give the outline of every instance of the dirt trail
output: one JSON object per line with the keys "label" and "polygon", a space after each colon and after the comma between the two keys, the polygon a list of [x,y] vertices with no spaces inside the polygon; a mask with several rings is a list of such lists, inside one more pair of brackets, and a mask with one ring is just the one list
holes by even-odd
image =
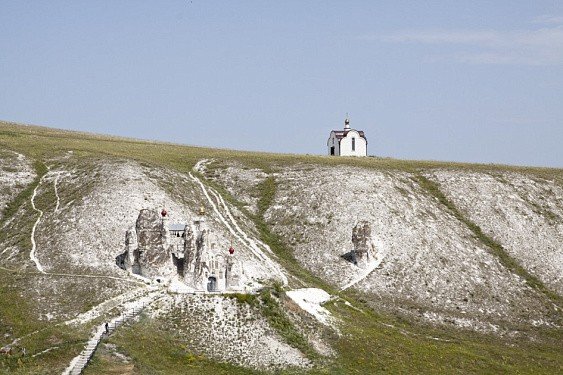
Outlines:
{"label": "dirt trail", "polygon": [[43,215],[43,211],[37,208],[34,201],[37,193],[37,190],[41,185],[45,177],[46,176],[42,176],[38,184],[35,188],[32,195],[31,200],[32,209],[39,213],[39,215],[32,229],[31,238],[32,248],[30,252],[30,258],[35,264],[39,272],[45,273],[39,261],[36,256],[36,251],[37,247],[35,239],[35,235],[36,229],[41,220]]}
{"label": "dirt trail", "polygon": [[[190,178],[199,185],[208,201],[211,205],[221,221],[232,235],[240,241],[259,259],[270,269],[273,274],[280,278],[284,285],[288,285],[288,279],[285,273],[277,263],[272,260],[269,256],[264,253],[258,244],[259,244],[268,252],[273,254],[269,246],[259,241],[252,238],[242,230],[234,218],[229,208],[220,194],[212,188],[205,186],[200,179],[189,173]],[[203,165],[208,160],[201,160],[195,165],[194,170],[200,172]],[[226,213],[223,216],[222,210]]]}
{"label": "dirt trail", "polygon": [[58,193],[58,182],[62,175],[69,172],[64,171],[60,171],[52,172],[51,167],[47,166],[48,172],[43,176],[41,178],[38,184],[35,188],[33,192],[31,199],[31,204],[33,209],[40,214],[36,221],[32,229],[31,238],[32,248],[30,252],[30,258],[35,264],[38,271],[42,273],[46,273],[43,268],[37,257],[37,245],[35,239],[35,233],[39,224],[44,214],[44,212],[35,206],[35,199],[37,195],[37,192],[40,187],[46,180],[52,176],[54,176],[53,182],[56,201],[53,213],[57,213],[59,209],[60,205],[60,197]]}
{"label": "dirt trail", "polygon": [[353,286],[363,280],[367,277],[380,265],[384,258],[384,255],[380,255],[374,262],[370,264],[368,268],[363,271],[359,276],[353,279],[353,280],[341,287],[340,291],[343,291]]}

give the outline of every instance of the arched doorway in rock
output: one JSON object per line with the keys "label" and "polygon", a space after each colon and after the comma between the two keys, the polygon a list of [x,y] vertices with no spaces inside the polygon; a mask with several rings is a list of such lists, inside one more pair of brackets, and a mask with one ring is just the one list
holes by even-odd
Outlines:
{"label": "arched doorway in rock", "polygon": [[207,287],[207,291],[210,292],[216,291],[217,285],[217,281],[216,277],[209,277],[208,280]]}

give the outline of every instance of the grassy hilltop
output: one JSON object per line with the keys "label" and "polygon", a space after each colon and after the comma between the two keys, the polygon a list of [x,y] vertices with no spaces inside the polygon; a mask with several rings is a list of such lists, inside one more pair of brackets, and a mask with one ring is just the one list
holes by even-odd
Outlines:
{"label": "grassy hilltop", "polygon": [[[0,353],[0,373],[61,373],[84,346],[93,328],[118,313],[118,306],[107,302],[142,287],[137,279],[127,278],[110,260],[120,251],[125,228],[139,210],[128,206],[121,185],[153,186],[182,207],[198,207],[203,197],[185,178],[200,159],[210,161],[198,175],[225,198],[246,230],[271,247],[279,264],[290,274],[288,287],[272,281],[257,295],[213,296],[198,302],[178,302],[173,295],[165,295],[159,303],[103,340],[85,374],[254,374],[497,373],[563,373],[563,301],[560,276],[563,247],[556,240],[563,236],[563,170],[558,169],[369,158],[339,158],[324,156],[287,155],[204,148],[82,133],[0,122],[0,173],[20,180],[0,179],[0,339],[0,347],[11,345],[16,350],[12,356]],[[254,367],[218,351],[219,344],[207,346],[199,337],[217,322],[201,318],[213,314],[213,304],[223,304],[237,313],[226,320],[239,332],[255,325],[298,351],[311,363],[308,367],[289,366],[281,368]],[[351,228],[349,221],[382,217],[376,230],[388,252],[382,266],[349,290],[340,288],[358,274],[341,257],[340,249],[350,244]],[[335,327],[323,326],[284,297],[289,288],[318,287],[336,296],[324,305],[338,322]],[[546,254],[533,256],[535,235],[527,234],[525,225],[516,229],[515,223],[525,223],[545,241]],[[30,258],[34,225],[40,260],[48,269],[41,274]],[[100,314],[80,325],[66,323],[104,303]],[[509,206],[503,201],[489,210],[488,196],[514,197]],[[123,170],[132,172],[126,183],[118,181]],[[112,217],[111,205],[119,205],[119,217]],[[347,176],[340,184],[332,183],[338,176]],[[232,350],[239,342],[232,342],[223,350]],[[78,259],[78,241],[85,249]],[[22,357],[20,348],[25,346],[29,355]],[[43,214],[40,224],[36,224],[40,209]]]}

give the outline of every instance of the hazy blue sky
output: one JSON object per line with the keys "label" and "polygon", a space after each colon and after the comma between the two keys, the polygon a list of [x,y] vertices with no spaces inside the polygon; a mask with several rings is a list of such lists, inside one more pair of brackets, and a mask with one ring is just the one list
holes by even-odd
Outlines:
{"label": "hazy blue sky", "polygon": [[54,127],[196,145],[259,151],[324,154],[330,130],[342,128],[346,112],[350,113],[351,127],[367,132],[369,154],[406,159],[425,159],[563,167],[563,1],[524,0],[449,1],[189,1],[34,1],[0,0],[0,119]]}

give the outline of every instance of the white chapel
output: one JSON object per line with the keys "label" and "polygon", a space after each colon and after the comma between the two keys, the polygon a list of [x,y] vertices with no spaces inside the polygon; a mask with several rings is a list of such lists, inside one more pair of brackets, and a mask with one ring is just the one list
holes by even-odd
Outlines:
{"label": "white chapel", "polygon": [[363,131],[350,128],[350,122],[346,114],[345,125],[343,130],[332,130],[327,142],[328,150],[328,154],[334,156],[358,156],[363,157],[367,156],[367,139]]}

